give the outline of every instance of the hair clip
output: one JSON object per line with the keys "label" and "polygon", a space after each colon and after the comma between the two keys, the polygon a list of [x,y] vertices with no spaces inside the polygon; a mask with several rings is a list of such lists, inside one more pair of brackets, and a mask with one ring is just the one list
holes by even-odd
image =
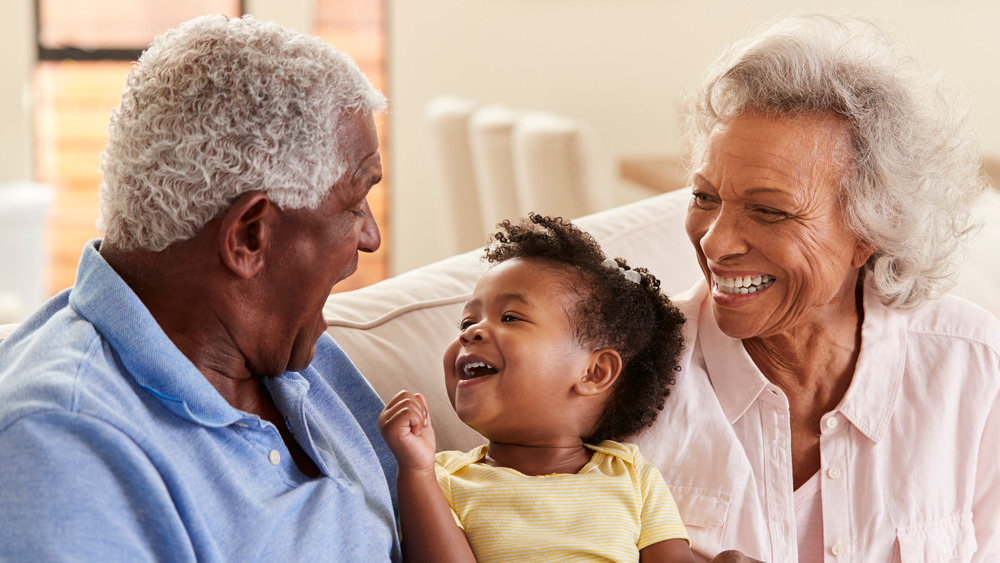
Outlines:
{"label": "hair clip", "polygon": [[616,260],[612,258],[608,258],[602,262],[602,266],[614,270],[616,270],[624,276],[626,280],[639,285],[642,276],[637,271],[629,269],[629,270],[619,266]]}

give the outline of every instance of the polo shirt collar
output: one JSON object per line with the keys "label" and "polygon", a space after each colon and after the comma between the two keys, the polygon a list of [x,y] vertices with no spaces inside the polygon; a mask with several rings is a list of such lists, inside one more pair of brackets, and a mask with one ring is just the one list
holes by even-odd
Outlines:
{"label": "polo shirt collar", "polygon": [[101,240],[94,240],[87,243],[81,257],[75,284],[69,296],[71,307],[91,324],[117,354],[126,372],[143,388],[150,392],[168,409],[178,416],[206,426],[226,426],[242,419],[245,415],[230,405],[169,339],[137,296],[103,258],[99,252]]}

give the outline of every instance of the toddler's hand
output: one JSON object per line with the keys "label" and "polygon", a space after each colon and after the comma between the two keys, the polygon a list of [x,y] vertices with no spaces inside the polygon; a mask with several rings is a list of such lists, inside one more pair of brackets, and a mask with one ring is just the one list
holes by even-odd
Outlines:
{"label": "toddler's hand", "polygon": [[378,422],[381,434],[396,458],[400,469],[424,469],[433,468],[436,449],[436,443],[426,400],[420,393],[414,394],[404,390],[400,392],[389,401],[379,417]]}

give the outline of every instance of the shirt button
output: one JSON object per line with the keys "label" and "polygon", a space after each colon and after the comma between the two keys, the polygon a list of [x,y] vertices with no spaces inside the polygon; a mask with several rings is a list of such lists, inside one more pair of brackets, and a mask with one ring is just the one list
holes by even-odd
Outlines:
{"label": "shirt button", "polygon": [[271,450],[268,454],[268,459],[272,465],[279,465],[281,457],[279,452],[276,450]]}
{"label": "shirt button", "polygon": [[845,550],[844,546],[839,543],[832,546],[831,551],[833,555],[838,556],[843,554]]}
{"label": "shirt button", "polygon": [[942,556],[943,555],[947,555],[949,551],[949,547],[947,542],[942,540],[940,548]]}
{"label": "shirt button", "polygon": [[833,467],[828,470],[828,475],[830,478],[835,480],[840,478],[842,475],[841,469],[837,467]]}
{"label": "shirt button", "polygon": [[826,419],[825,424],[827,428],[831,430],[835,428],[839,425],[839,419],[835,416],[831,416]]}

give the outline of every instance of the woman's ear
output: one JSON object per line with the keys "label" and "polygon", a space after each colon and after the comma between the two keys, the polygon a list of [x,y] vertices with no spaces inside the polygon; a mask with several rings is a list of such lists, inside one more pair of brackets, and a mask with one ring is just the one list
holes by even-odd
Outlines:
{"label": "woman's ear", "polygon": [[859,268],[865,265],[870,257],[875,253],[875,247],[870,243],[863,241],[858,241],[856,245],[852,265],[855,268]]}
{"label": "woman's ear", "polygon": [[222,216],[219,234],[219,251],[222,262],[235,274],[244,279],[250,279],[263,268],[265,253],[270,242],[277,208],[265,193],[256,191],[246,193],[238,198]]}
{"label": "woman's ear", "polygon": [[585,374],[574,384],[574,389],[579,396],[591,396],[603,394],[612,387],[621,373],[622,365],[621,357],[617,351],[609,348],[605,348],[593,352],[590,365]]}

